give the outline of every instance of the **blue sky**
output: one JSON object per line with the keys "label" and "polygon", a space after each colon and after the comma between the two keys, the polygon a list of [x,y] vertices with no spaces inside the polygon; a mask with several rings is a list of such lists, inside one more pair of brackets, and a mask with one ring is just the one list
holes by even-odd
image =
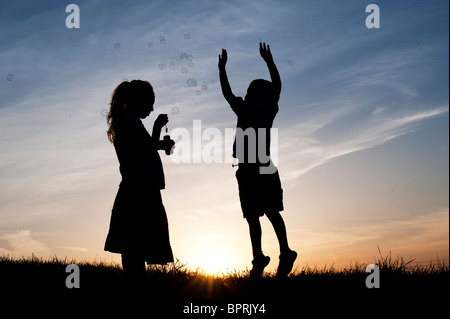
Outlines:
{"label": "blue sky", "polygon": [[[221,95],[216,58],[223,47],[229,53],[228,74],[235,95],[244,96],[248,85],[255,78],[270,78],[258,51],[258,41],[269,42],[283,82],[279,113],[274,124],[278,131],[278,160],[285,198],[285,218],[292,247],[302,253],[297,265],[370,261],[379,253],[376,247],[422,261],[448,257],[449,34],[448,1],[260,1],[228,1],[1,1],[0,20],[0,102],[0,252],[21,255],[34,254],[113,259],[118,256],[101,251],[108,227],[110,211],[120,179],[115,151],[106,138],[106,123],[100,112],[107,107],[113,88],[125,78],[150,80],[156,91],[155,113],[143,122],[149,130],[158,113],[169,113],[169,130],[184,128],[192,131],[193,120],[201,120],[202,127],[232,128],[237,120]],[[220,260],[223,269],[250,267],[251,253],[247,226],[241,215],[233,167],[228,164],[175,164],[162,154],[168,187],[162,192],[168,215],[173,249],[176,256],[193,267],[214,268],[212,259]],[[277,242],[269,223],[263,222],[263,251],[277,260]],[[381,8],[381,29],[367,29],[365,7],[373,2]],[[65,6],[75,2],[80,8],[80,29],[67,29]],[[183,51],[193,56],[193,68],[179,58]],[[190,77],[197,79],[197,88],[189,88],[185,82]],[[170,114],[174,105],[180,109],[179,115]],[[224,149],[224,156],[229,156],[232,150]],[[14,74],[14,81],[7,80],[8,74]],[[160,36],[164,36],[166,44],[159,43]],[[163,63],[167,66],[162,72],[158,66]]]}

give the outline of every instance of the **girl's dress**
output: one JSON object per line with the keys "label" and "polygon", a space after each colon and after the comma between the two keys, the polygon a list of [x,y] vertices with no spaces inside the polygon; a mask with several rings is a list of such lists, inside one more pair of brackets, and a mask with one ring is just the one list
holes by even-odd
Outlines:
{"label": "girl's dress", "polygon": [[154,142],[140,120],[133,112],[126,110],[116,119],[115,128],[115,140],[114,145],[120,165],[120,171],[122,178],[112,211],[109,230],[104,249],[113,253],[130,254],[143,257],[148,264],[165,264],[173,261],[173,256],[169,238],[167,215],[162,200],[160,190],[165,188],[164,174],[161,160]]}

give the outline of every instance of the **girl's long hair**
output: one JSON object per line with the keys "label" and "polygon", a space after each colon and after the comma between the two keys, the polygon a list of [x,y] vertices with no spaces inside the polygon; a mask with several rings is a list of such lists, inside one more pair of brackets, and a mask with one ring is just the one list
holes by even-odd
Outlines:
{"label": "girl's long hair", "polygon": [[115,138],[115,128],[116,120],[124,111],[126,106],[132,109],[138,109],[142,103],[143,97],[147,95],[153,96],[153,102],[154,100],[154,93],[153,88],[149,82],[140,80],[134,80],[130,82],[125,81],[118,85],[113,92],[110,104],[110,109],[107,114],[106,118],[108,125],[107,135],[110,142],[114,144]]}

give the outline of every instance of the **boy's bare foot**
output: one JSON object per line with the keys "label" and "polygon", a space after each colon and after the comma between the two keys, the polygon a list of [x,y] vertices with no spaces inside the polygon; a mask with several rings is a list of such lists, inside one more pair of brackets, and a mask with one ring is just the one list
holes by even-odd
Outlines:
{"label": "boy's bare foot", "polygon": [[297,257],[297,252],[291,250],[291,251],[286,253],[280,254],[280,260],[279,265],[277,271],[277,276],[280,277],[286,277],[291,271],[293,267],[295,261]]}
{"label": "boy's bare foot", "polygon": [[262,255],[261,257],[257,258],[256,258],[252,261],[253,267],[251,271],[250,272],[250,277],[253,278],[257,278],[261,277],[265,267],[268,265],[270,261],[270,258],[271,257]]}

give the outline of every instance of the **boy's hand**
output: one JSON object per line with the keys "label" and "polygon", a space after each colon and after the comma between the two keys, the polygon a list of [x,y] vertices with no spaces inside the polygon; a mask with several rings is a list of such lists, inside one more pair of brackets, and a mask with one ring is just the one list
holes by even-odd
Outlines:
{"label": "boy's hand", "polygon": [[268,44],[266,47],[266,43],[261,43],[260,41],[260,54],[262,58],[263,58],[266,63],[269,62],[273,61],[273,58],[270,50],[270,46]]}
{"label": "boy's hand", "polygon": [[227,62],[227,51],[224,49],[222,49],[222,53],[223,54],[219,55],[219,62],[218,64],[219,68],[225,68],[225,66]]}

